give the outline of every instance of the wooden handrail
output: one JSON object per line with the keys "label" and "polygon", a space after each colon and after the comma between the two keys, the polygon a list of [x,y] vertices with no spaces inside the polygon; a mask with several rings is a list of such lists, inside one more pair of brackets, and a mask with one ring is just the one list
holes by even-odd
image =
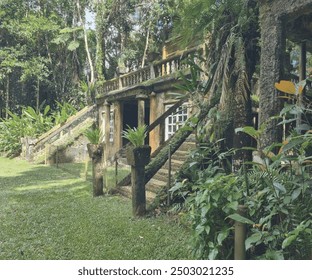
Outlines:
{"label": "wooden handrail", "polygon": [[147,127],[147,133],[151,132],[152,130],[160,124],[170,115],[184,103],[188,98],[188,96],[183,96],[183,97],[166,111],[151,124]]}

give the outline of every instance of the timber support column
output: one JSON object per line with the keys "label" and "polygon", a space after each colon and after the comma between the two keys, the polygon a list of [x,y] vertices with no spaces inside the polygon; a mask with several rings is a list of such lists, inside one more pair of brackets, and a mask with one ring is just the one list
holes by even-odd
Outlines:
{"label": "timber support column", "polygon": [[138,94],[136,98],[138,101],[138,126],[144,126],[145,124],[145,101],[148,97],[144,94]]}
{"label": "timber support column", "polygon": [[122,139],[123,121],[123,105],[121,102],[117,102],[115,103],[114,114],[114,120],[115,118],[114,125],[114,145],[115,151],[113,152],[116,152],[121,149],[122,145]]}
{"label": "timber support column", "polygon": [[103,145],[101,144],[92,144],[88,143],[87,146],[90,158],[92,159],[92,166],[93,186],[93,196],[96,197],[102,195],[103,195],[103,170],[102,165]]}
{"label": "timber support column", "polygon": [[266,128],[260,140],[260,147],[262,148],[272,144],[272,143],[281,141],[282,137],[282,127],[277,125],[278,120],[271,120],[270,118],[278,114],[282,107],[282,102],[278,97],[278,93],[274,86],[274,84],[282,79],[284,74],[283,68],[286,45],[285,27],[283,20],[278,16],[272,13],[271,11],[270,1],[260,1],[260,8],[261,42],[260,92],[259,115],[259,125],[266,123]]}
{"label": "timber support column", "polygon": [[132,198],[132,209],[134,217],[143,217],[146,213],[146,202],[145,179],[145,166],[150,162],[151,147],[147,145],[136,147],[129,147],[127,151],[127,160],[131,167],[131,176]]}

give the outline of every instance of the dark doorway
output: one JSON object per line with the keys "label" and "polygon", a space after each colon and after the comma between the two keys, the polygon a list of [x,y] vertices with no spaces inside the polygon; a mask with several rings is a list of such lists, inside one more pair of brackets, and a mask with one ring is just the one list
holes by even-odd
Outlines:
{"label": "dark doorway", "polygon": [[[138,126],[138,104],[137,100],[128,100],[130,101],[125,101],[123,105],[123,130],[127,129],[128,127],[133,128]],[[148,100],[146,101],[145,102],[145,124],[149,126],[149,117],[150,113],[149,100]],[[127,140],[123,138],[123,142],[122,144],[124,145],[128,143],[128,140]],[[148,138],[145,143],[148,144]]]}

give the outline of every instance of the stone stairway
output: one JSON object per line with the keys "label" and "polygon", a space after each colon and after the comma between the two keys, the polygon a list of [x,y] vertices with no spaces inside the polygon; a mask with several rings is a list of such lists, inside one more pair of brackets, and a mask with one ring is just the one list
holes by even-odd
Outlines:
{"label": "stone stairway", "polygon": [[86,146],[88,142],[83,133],[95,123],[96,119],[96,106],[87,106],[70,118],[64,123],[56,126],[42,135],[38,139],[34,139],[30,142],[27,138],[26,144],[23,144],[23,151],[21,156],[27,160],[36,163],[48,163],[53,164],[56,160],[59,162],[71,162],[84,161],[86,150]]}
{"label": "stone stairway", "polygon": [[[159,192],[163,189],[168,187],[169,171],[169,159],[166,162],[146,185],[146,195],[147,203],[149,204],[153,202],[158,192]],[[174,177],[175,173],[179,170],[187,158],[190,153],[190,151],[196,148],[195,135],[191,134],[186,140],[179,148],[171,157],[171,182],[174,182]],[[124,186],[120,187],[118,191],[123,195],[127,197],[131,198],[131,186]]]}

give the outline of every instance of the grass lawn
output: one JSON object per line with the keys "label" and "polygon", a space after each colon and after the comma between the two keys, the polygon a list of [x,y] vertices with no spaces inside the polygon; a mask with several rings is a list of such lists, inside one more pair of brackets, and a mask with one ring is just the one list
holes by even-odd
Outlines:
{"label": "grass lawn", "polygon": [[155,218],[133,219],[131,215],[131,200],[118,196],[106,196],[98,198],[92,198],[91,183],[61,169],[39,165],[31,165],[24,161],[0,158],[0,259],[126,259],[187,259],[191,258],[188,245],[189,235],[187,230],[173,222],[165,216]]}

